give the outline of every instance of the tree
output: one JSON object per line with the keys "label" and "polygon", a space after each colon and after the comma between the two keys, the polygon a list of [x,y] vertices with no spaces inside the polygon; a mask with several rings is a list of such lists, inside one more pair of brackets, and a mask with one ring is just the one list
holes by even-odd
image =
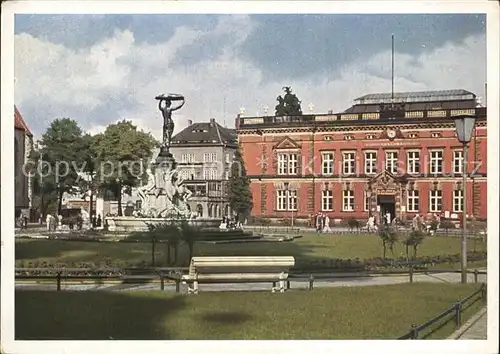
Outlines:
{"label": "tree", "polygon": [[55,213],[57,208],[57,194],[55,186],[48,180],[43,178],[41,174],[37,171],[44,165],[40,164],[41,157],[41,153],[39,148],[36,145],[31,151],[28,157],[28,162],[26,165],[26,173],[32,177],[32,206],[33,210],[37,211],[43,215],[47,215],[49,213]]}
{"label": "tree", "polygon": [[60,213],[62,208],[62,197],[65,192],[71,194],[75,191],[79,178],[77,170],[86,153],[83,147],[82,132],[76,121],[67,118],[53,120],[51,125],[43,135],[40,143],[41,147],[36,158],[40,173],[36,182],[39,193],[51,195],[56,194],[58,202],[57,207],[57,212]]}
{"label": "tree", "polygon": [[233,164],[231,170],[231,177],[229,183],[229,201],[232,211],[236,213],[238,220],[241,220],[241,216],[247,217],[253,207],[252,194],[250,188],[250,182],[248,176],[247,178],[246,170],[240,149],[238,148],[235,153]]}
{"label": "tree", "polygon": [[199,239],[200,233],[201,232],[199,228],[191,225],[186,221],[182,221],[179,226],[180,228],[182,241],[188,245],[189,251],[189,262],[190,262],[194,254],[194,250],[195,242]]}
{"label": "tree", "polygon": [[148,224],[148,232],[135,232],[128,236],[128,240],[135,241],[151,242],[151,264],[154,268],[157,264],[155,256],[156,250],[158,244],[166,244],[167,248],[167,253],[166,265],[171,265],[177,262],[178,249],[174,249],[174,259],[172,263],[171,256],[173,247],[178,247],[179,241],[181,237],[181,231],[179,227],[172,222],[166,222],[159,224]]}
{"label": "tree", "polygon": [[150,133],[146,133],[140,130],[129,121],[124,120],[115,124],[109,125],[103,134],[97,138],[96,150],[98,159],[101,163],[103,173],[101,179],[103,188],[113,191],[118,200],[118,215],[122,217],[122,192],[130,194],[133,187],[139,186],[141,182],[147,177],[146,166],[152,155],[153,149],[159,144]]}
{"label": "tree", "polygon": [[383,247],[383,258],[386,259],[386,252],[388,247],[390,251],[394,258],[394,245],[398,240],[399,237],[396,230],[392,227],[389,225],[383,225],[379,230],[378,234],[382,241]]}
{"label": "tree", "polygon": [[406,248],[406,254],[408,259],[409,253],[409,247],[412,246],[414,251],[413,254],[413,259],[416,259],[418,246],[422,243],[424,238],[425,238],[425,233],[419,230],[413,230],[405,240],[403,243],[405,244]]}
{"label": "tree", "polygon": [[93,136],[89,134],[85,134],[82,138],[82,148],[86,153],[83,159],[83,163],[80,171],[86,176],[80,180],[80,186],[82,191],[84,191],[84,199],[86,198],[87,192],[90,192],[89,198],[90,198],[89,214],[92,219],[93,212],[93,205],[94,197],[98,192],[101,186],[101,182],[99,174],[99,162],[97,148],[101,135],[97,135]]}

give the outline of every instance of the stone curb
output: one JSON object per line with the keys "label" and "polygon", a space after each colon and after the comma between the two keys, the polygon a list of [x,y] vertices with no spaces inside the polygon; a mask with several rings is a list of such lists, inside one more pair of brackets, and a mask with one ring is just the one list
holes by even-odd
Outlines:
{"label": "stone curb", "polygon": [[485,306],[474,315],[463,325],[457,330],[450,335],[447,339],[456,340],[461,338],[465,333],[468,330],[475,324],[485,315],[487,315],[487,306]]}

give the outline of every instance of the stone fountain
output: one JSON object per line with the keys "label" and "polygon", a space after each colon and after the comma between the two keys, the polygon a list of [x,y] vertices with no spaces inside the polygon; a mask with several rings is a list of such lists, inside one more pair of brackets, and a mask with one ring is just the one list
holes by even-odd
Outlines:
{"label": "stone fountain", "polygon": [[181,108],[185,102],[185,98],[178,94],[163,94],[154,98],[159,101],[158,105],[163,117],[163,140],[158,155],[147,173],[149,177],[146,185],[140,187],[137,192],[142,202],[142,209],[134,211],[134,216],[105,217],[110,231],[147,231],[149,225],[161,224],[167,222],[176,222],[187,221],[194,226],[208,228],[217,228],[220,223],[219,219],[197,217],[196,213],[191,212],[187,202],[193,193],[184,185],[184,180],[178,170],[176,162],[170,151],[170,147],[174,128],[174,122],[172,118],[172,112]]}

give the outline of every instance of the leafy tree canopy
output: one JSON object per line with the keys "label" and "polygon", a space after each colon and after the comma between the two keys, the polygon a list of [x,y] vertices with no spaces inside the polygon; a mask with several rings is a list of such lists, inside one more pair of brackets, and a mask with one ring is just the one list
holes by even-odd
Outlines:
{"label": "leafy tree canopy", "polygon": [[238,148],[235,153],[233,165],[232,164],[231,177],[229,183],[229,201],[231,208],[238,216],[242,215],[247,216],[250,212],[253,206],[252,195],[250,188],[250,182],[247,176],[246,171],[241,153],[241,152]]}
{"label": "leafy tree canopy", "polygon": [[78,182],[79,177],[77,172],[81,165],[85,157],[86,153],[83,148],[82,131],[77,122],[68,118],[55,119],[43,135],[40,142],[41,148],[33,153],[32,158],[37,164],[39,173],[34,179],[36,191],[42,193],[49,195],[55,193],[59,199],[58,212],[60,212],[63,192],[73,193]]}
{"label": "leafy tree canopy", "polygon": [[112,190],[118,199],[118,212],[121,216],[121,192],[123,191],[130,194],[133,187],[139,186],[141,182],[147,178],[146,168],[148,163],[152,156],[153,150],[159,144],[150,133],[146,133],[140,130],[129,121],[123,120],[124,121],[109,125],[103,133],[95,136],[95,151],[97,159],[100,164],[99,168],[100,180],[104,189]]}
{"label": "leafy tree canopy", "polygon": [[[95,144],[96,154],[98,159],[101,163],[104,181],[108,183],[113,183],[117,181],[123,186],[136,187],[140,181],[136,176],[145,175],[146,167],[152,156],[153,150],[158,143],[150,133],[146,133],[140,130],[129,121],[124,120],[118,123],[110,125],[106,128],[105,132],[96,136]],[[143,174],[139,174],[142,170]]]}

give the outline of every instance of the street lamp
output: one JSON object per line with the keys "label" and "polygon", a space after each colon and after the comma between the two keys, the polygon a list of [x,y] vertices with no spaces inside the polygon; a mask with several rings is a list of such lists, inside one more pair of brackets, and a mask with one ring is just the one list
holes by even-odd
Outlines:
{"label": "street lamp", "polygon": [[467,213],[467,164],[468,159],[467,155],[468,149],[468,144],[471,140],[473,131],[475,126],[475,116],[467,115],[461,115],[454,118],[455,123],[457,138],[463,145],[462,167],[463,185],[462,189],[463,199],[463,209],[461,249],[461,283],[467,283],[467,234],[466,236],[467,221],[466,217]]}
{"label": "street lamp", "polygon": [[371,215],[371,203],[372,191],[371,186],[367,185],[365,185],[365,189],[366,197],[368,200],[368,206],[367,204],[368,210],[368,217],[372,216]]}

